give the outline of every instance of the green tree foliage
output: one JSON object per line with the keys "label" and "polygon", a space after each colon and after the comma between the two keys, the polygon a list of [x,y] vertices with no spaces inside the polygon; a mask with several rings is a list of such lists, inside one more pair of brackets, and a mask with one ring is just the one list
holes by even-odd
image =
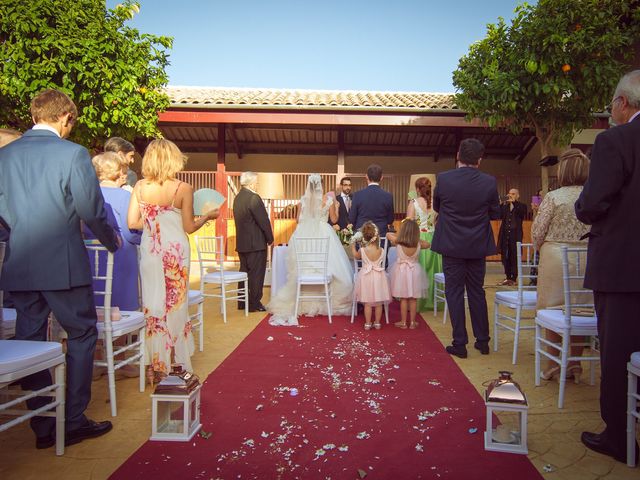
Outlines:
{"label": "green tree foliage", "polygon": [[568,144],[575,132],[593,125],[593,112],[602,112],[611,99],[615,86],[621,75],[628,67],[628,60],[640,31],[640,2],[636,0],[541,0],[534,6],[524,4],[516,8],[515,17],[509,26],[501,17],[496,24],[489,24],[486,38],[471,45],[468,53],[460,59],[457,70],[453,74],[453,82],[459,92],[456,96],[458,105],[472,117],[477,117],[487,122],[490,127],[505,127],[516,133],[527,127],[534,128],[545,156],[555,147]]}
{"label": "green tree foliage", "polygon": [[113,9],[107,9],[105,0],[0,0],[0,124],[23,130],[31,126],[29,107],[32,96],[46,88],[57,88],[69,94],[79,108],[79,118],[73,133],[73,139],[90,147],[99,146],[108,136],[120,136],[131,139],[136,136],[151,137],[160,134],[157,125],[158,112],[167,108],[170,99],[160,89],[169,82],[165,70],[169,62],[166,50],[172,48],[172,38],[143,34],[125,25],[139,10],[139,4],[131,0],[127,0]]}

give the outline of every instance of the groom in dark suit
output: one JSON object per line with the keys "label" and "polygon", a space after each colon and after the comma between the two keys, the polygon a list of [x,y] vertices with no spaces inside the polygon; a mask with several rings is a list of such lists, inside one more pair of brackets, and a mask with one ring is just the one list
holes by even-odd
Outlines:
{"label": "groom in dark suit", "polygon": [[[261,302],[267,261],[267,246],[273,243],[274,239],[270,221],[262,199],[256,192],[258,176],[253,172],[244,172],[241,176],[240,182],[242,187],[234,201],[233,207],[234,219],[236,227],[236,247],[240,260],[240,271],[248,273],[249,300],[249,312],[267,311]],[[238,309],[244,309],[244,304],[238,303]]]}
{"label": "groom in dark suit", "polygon": [[640,115],[640,70],[635,70],[622,77],[615,91],[611,104],[611,118],[617,126],[601,133],[596,137],[592,151],[589,176],[575,205],[576,216],[582,222],[591,226],[584,283],[585,288],[593,289],[599,336],[601,368],[600,401],[601,416],[607,427],[601,433],[583,432],[581,440],[590,449],[612,457],[621,462],[626,463],[627,363],[632,353],[640,350],[640,278],[638,271],[640,256],[638,241],[640,234]]}
{"label": "groom in dark suit", "polygon": [[486,269],[485,257],[497,253],[490,220],[500,218],[500,207],[495,178],[478,170],[484,151],[484,145],[476,139],[470,138],[461,141],[457,156],[457,169],[447,171],[438,175],[434,195],[433,208],[439,214],[434,233],[431,249],[443,256],[443,267],[445,278],[445,294],[450,313],[453,332],[453,344],[446,347],[446,351],[461,358],[467,358],[467,337],[464,299],[465,287],[468,296],[473,332],[476,339],[474,347],[484,354],[489,354],[489,330],[487,306],[483,286]]}
{"label": "groom in dark suit", "polygon": [[392,224],[394,219],[394,212],[393,197],[391,193],[387,192],[380,187],[379,183],[382,179],[382,166],[373,164],[368,167],[366,176],[368,184],[366,188],[355,193],[353,197],[351,208],[349,212],[349,222],[354,225],[354,229],[358,229],[367,221],[372,221],[378,228],[381,238],[384,238],[388,229],[388,225]]}
{"label": "groom in dark suit", "polygon": [[352,182],[350,177],[345,177],[340,180],[341,193],[337,196],[336,200],[339,204],[338,209],[338,221],[333,225],[338,225],[340,230],[347,228],[348,225],[350,225],[349,216],[353,199],[352,190]]}
{"label": "groom in dark suit", "polygon": [[[92,366],[97,337],[97,319],[93,296],[91,270],[80,227],[81,219],[112,253],[122,242],[107,221],[103,199],[89,153],[85,148],[64,139],[70,134],[77,116],[76,106],[66,94],[56,90],[45,90],[36,96],[31,103],[31,112],[35,125],[20,138],[0,150],[0,215],[8,224],[10,253],[3,266],[0,289],[10,291],[17,313],[16,340],[47,340],[48,315],[52,312],[67,334],[66,375],[66,402],[65,443],[69,445],[106,433],[112,429],[111,421],[95,422],[86,418],[84,412],[91,398]],[[36,448],[47,448],[55,444],[55,417],[33,417],[30,424],[36,435]],[[23,389],[38,390],[52,383],[49,370],[33,374],[21,381]],[[37,397],[27,402],[29,408],[36,409],[47,403],[45,398]]]}

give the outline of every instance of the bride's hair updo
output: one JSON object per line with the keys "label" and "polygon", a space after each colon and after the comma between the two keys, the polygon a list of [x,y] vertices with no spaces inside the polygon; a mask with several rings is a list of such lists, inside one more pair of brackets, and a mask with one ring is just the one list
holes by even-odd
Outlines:
{"label": "bride's hair updo", "polygon": [[363,236],[363,243],[368,244],[375,240],[379,235],[378,229],[376,225],[371,221],[367,221],[361,226],[360,230]]}
{"label": "bride's hair updo", "polygon": [[317,185],[322,186],[322,180],[320,175],[316,173],[309,175],[309,177],[308,182],[313,185]]}
{"label": "bride's hair updo", "polygon": [[431,182],[427,177],[419,177],[415,182],[415,187],[417,195],[425,199],[428,208],[431,208],[432,187]]}

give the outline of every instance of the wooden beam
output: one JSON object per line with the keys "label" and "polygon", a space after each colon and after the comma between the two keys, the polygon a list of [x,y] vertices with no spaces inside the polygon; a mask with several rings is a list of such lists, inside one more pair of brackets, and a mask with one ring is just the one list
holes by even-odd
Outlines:
{"label": "wooden beam", "polygon": [[[463,132],[459,130],[457,130],[454,135],[455,136],[454,145],[455,152],[453,157],[454,167],[453,166],[454,169],[457,163],[457,152],[459,148],[459,146],[463,138]],[[485,153],[486,155],[486,150]]]}
{"label": "wooden beam", "polygon": [[[225,160],[226,154],[225,127],[224,123],[217,126],[218,131],[217,154],[215,185],[215,189],[225,197],[223,198],[228,198],[228,192],[226,170]],[[220,208],[220,214],[216,221],[216,236],[223,236],[223,244],[226,256],[227,235],[228,202],[224,202]]]}
{"label": "wooden beam", "polygon": [[338,140],[337,163],[337,169],[336,184],[344,177],[345,171],[345,156],[344,129],[339,127],[338,132]]}
{"label": "wooden beam", "polygon": [[[376,144],[345,144],[343,148],[344,154],[353,154],[362,152],[400,154],[404,153],[409,154],[435,155],[452,154],[457,153],[457,142],[456,146],[418,145]],[[276,151],[287,151],[310,152],[322,151],[332,154],[338,155],[339,146],[331,143],[322,144],[318,143],[290,143],[268,142],[244,142],[243,147],[243,153],[268,153]],[[186,141],[176,141],[177,145],[186,152],[190,149],[210,151],[217,148],[217,144],[210,142]],[[515,157],[521,153],[522,149],[515,147],[504,148],[496,147],[486,149],[487,154],[502,155],[510,155]]]}
{"label": "wooden beam", "polygon": [[159,124],[178,124],[183,126],[187,124],[196,124],[205,125],[210,124],[231,123],[239,125],[249,124],[262,125],[294,125],[365,126],[423,127],[427,126],[442,127],[480,127],[487,126],[478,120],[468,122],[461,114],[420,116],[412,115],[371,114],[325,113],[297,113],[277,112],[261,113],[255,112],[192,110],[181,109],[179,110],[168,110],[159,114]]}
{"label": "wooden beam", "polygon": [[538,140],[536,136],[532,136],[525,145],[523,150],[522,151],[516,158],[518,162],[518,164],[521,164],[524,159],[535,145],[537,141]]}
{"label": "wooden beam", "polygon": [[242,150],[236,134],[235,129],[233,125],[229,125],[229,132],[237,154],[239,159],[242,159]]}

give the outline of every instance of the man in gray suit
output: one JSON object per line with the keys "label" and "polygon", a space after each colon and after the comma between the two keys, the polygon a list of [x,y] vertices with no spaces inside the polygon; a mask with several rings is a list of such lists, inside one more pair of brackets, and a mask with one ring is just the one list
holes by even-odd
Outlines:
{"label": "man in gray suit", "polygon": [[[45,90],[36,96],[31,103],[31,112],[35,125],[19,139],[0,150],[0,215],[7,223],[9,230],[9,256],[5,260],[0,281],[0,288],[10,292],[17,311],[16,339],[45,341],[47,336],[47,317],[52,311],[68,335],[66,360],[67,364],[65,444],[69,445],[107,433],[112,427],[110,422],[95,422],[86,418],[84,412],[90,400],[93,359],[97,336],[96,317],[89,260],[81,234],[80,225],[81,219],[110,251],[116,251],[121,241],[107,222],[103,199],[88,151],[83,147],[64,139],[70,134],[77,116],[76,106],[68,96],[56,90]],[[36,435],[36,448],[47,448],[55,444],[55,419],[50,417],[33,417],[30,424]],[[37,390],[52,383],[49,371],[32,374],[21,382],[26,390]],[[42,398],[35,398],[27,402],[30,409],[38,408],[47,402]]]}

